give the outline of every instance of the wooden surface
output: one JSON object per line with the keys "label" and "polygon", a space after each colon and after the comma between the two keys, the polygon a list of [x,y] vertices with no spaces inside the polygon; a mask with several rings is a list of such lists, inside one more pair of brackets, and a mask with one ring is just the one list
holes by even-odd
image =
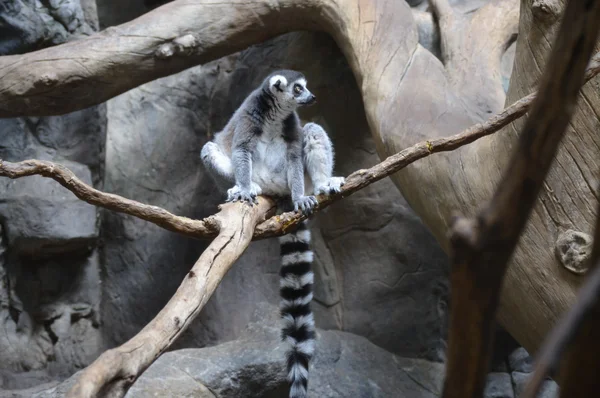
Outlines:
{"label": "wooden surface", "polygon": [[[600,0],[592,0],[587,2],[571,1],[566,9],[564,19],[542,77],[538,94],[524,123],[517,146],[511,151],[509,164],[491,199],[477,214],[470,218],[457,218],[453,221],[452,234],[451,305],[446,374],[443,394],[443,398],[479,398],[483,396],[492,355],[495,320],[502,285],[511,256],[536,202],[552,163],[572,117],[580,88],[584,81],[586,67],[592,54],[600,28]],[[569,384],[578,383],[576,373],[570,372]]]}

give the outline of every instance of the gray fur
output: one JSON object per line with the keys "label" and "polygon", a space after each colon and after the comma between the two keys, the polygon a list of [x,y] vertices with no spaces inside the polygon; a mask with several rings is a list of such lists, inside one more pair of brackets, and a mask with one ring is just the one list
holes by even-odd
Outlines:
{"label": "gray fur", "polygon": [[[215,134],[214,141],[208,143],[202,148],[201,157],[205,167],[221,189],[227,189],[227,201],[246,201],[255,203],[257,195],[290,196],[295,210],[311,213],[317,202],[315,197],[307,194],[309,187],[314,187],[313,194],[338,193],[345,180],[341,177],[332,177],[333,167],[333,150],[331,142],[325,131],[316,123],[308,123],[302,129],[296,110],[300,106],[312,104],[315,97],[306,87],[306,79],[300,72],[283,70],[270,74],[258,88],[251,93],[233,115],[222,131]],[[293,95],[296,83],[302,86],[302,92],[298,95]]]}
{"label": "gray fur", "polygon": [[[206,143],[201,152],[203,163],[220,188],[227,191],[227,201],[247,201],[254,204],[258,195],[263,194],[278,197],[280,204],[310,214],[317,203],[315,196],[306,194],[312,190],[313,195],[339,192],[344,182],[344,177],[332,177],[334,158],[333,146],[324,129],[315,123],[308,123],[302,128],[296,109],[300,106],[314,102],[315,97],[306,87],[306,80],[301,73],[288,70],[275,72],[265,79],[262,85],[252,92],[235,112],[223,130],[215,135],[214,141]],[[310,306],[314,276],[310,268],[313,260],[313,253],[310,249],[310,234],[305,221],[298,226],[298,230],[280,237],[282,267],[280,273],[281,313],[283,321],[282,338],[291,344],[287,356],[288,379],[290,384],[289,398],[307,398],[309,363],[313,355],[315,342],[314,320]]]}

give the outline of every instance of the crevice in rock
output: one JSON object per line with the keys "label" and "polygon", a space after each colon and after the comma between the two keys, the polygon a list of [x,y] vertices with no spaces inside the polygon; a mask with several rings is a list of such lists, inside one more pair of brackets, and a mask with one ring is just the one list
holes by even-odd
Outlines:
{"label": "crevice in rock", "polygon": [[45,330],[50,338],[53,345],[56,345],[59,339],[57,335],[54,332],[51,327],[54,322],[54,318],[50,320],[44,321],[43,325]]}

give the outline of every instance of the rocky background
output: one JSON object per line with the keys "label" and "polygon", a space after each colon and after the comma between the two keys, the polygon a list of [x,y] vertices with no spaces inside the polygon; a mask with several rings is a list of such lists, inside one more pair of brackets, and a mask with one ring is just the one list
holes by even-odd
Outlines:
{"label": "rocky background", "polygon": [[[206,245],[129,216],[107,212],[85,204],[51,180],[33,177],[0,182],[0,397],[61,397],[74,378],[67,379],[106,349],[133,337],[165,304]],[[101,105],[58,117],[0,119],[0,159],[16,161],[32,158],[52,160],[66,165],[85,181],[101,189],[164,208],[176,214],[199,218],[212,214],[223,199],[205,173],[198,156],[201,148],[224,124],[243,99],[272,69],[289,68],[304,71],[319,103],[301,113],[302,120],[320,122],[331,135],[337,153],[336,174],[345,175],[378,162],[354,77],[334,41],[323,33],[291,33],[225,58],[141,86]],[[388,178],[317,214],[312,224],[316,255],[315,313],[320,337],[310,386],[314,397],[436,397],[442,383],[448,300],[448,259]],[[231,270],[202,313],[171,350],[150,367],[129,392],[128,397],[168,396],[221,397],[281,397],[284,385],[283,351],[278,332],[278,244],[274,240],[254,242]],[[158,5],[160,1],[143,0],[0,0],[0,54],[17,54],[65,42],[132,19]],[[531,368],[531,357],[506,334],[500,333],[486,397],[517,397]],[[438,39],[426,4],[415,1],[415,16],[420,24],[421,43],[435,54],[439,53]],[[457,4],[463,11],[479,6],[480,0]],[[548,380],[545,396],[552,396],[557,386]],[[509,55],[504,78],[507,82],[512,63]]]}

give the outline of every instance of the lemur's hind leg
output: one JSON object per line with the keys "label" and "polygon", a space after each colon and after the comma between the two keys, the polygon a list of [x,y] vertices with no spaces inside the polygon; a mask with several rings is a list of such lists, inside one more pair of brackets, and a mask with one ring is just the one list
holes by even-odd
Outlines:
{"label": "lemur's hind leg", "polygon": [[344,177],[333,177],[334,155],[333,146],[330,139],[325,131],[320,125],[311,122],[306,124],[303,128],[304,136],[304,142],[303,153],[305,169],[311,179],[315,195],[324,194],[332,194],[340,191],[345,182]]}
{"label": "lemur's hind leg", "polygon": [[[209,141],[202,148],[200,156],[205,168],[211,176],[221,191],[228,191],[228,197],[235,193],[231,192],[234,188],[235,180],[231,158],[224,153],[215,142]],[[261,188],[252,181],[252,189],[257,192],[258,196],[261,192]]]}

